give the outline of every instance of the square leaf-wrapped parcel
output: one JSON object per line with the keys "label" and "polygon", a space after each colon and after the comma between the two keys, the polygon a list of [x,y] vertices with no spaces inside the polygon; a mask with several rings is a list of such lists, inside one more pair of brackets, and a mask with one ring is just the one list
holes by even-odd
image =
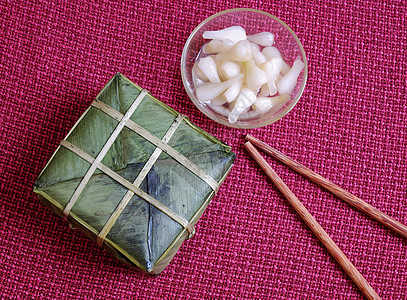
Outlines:
{"label": "square leaf-wrapped parcel", "polygon": [[194,230],[193,226],[198,220],[232,167],[235,155],[228,146],[193,124],[187,118],[161,102],[120,74],[116,74],[103,89],[89,108],[88,108],[62,142],[36,181],[34,190],[42,201],[57,214],[82,231],[91,239],[126,263],[147,273],[156,274],[162,271],[169,263],[185,239],[193,235]]}

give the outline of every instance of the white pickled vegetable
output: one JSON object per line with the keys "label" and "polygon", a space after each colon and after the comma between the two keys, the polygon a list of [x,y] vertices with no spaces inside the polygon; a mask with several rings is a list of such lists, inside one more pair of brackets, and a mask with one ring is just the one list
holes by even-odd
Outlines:
{"label": "white pickled vegetable", "polygon": [[212,40],[203,46],[199,59],[194,65],[192,75],[197,99],[207,105],[214,111],[228,118],[230,123],[236,123],[239,118],[251,118],[266,113],[273,113],[277,111],[291,98],[291,94],[297,83],[298,77],[304,67],[300,57],[296,60],[291,68],[287,65],[278,49],[273,46],[275,36],[270,32],[261,32],[257,34],[246,36],[245,30],[239,26],[233,26],[217,31],[204,31],[203,38]]}
{"label": "white pickled vegetable", "polygon": [[224,99],[229,103],[233,102],[238,96],[241,90],[243,83],[243,79],[242,79],[235,81],[223,94]]}
{"label": "white pickled vegetable", "polygon": [[271,60],[263,64],[262,63],[261,69],[266,72],[266,73],[268,77],[267,86],[268,84],[269,95],[272,96],[276,94],[277,93],[277,89],[276,82],[277,78],[280,73],[282,65],[282,59],[280,58],[271,58]]}
{"label": "white pickled vegetable", "polygon": [[220,76],[226,78],[226,79],[230,79],[237,76],[241,72],[241,68],[239,64],[235,62],[229,61],[224,61],[222,62],[221,62],[219,70]]}
{"label": "white pickled vegetable", "polygon": [[230,113],[231,110],[228,108],[224,106],[213,106],[209,104],[208,104],[212,109],[214,111],[223,116],[227,118]]}
{"label": "white pickled vegetable", "polygon": [[196,89],[196,95],[198,100],[204,103],[207,103],[214,99],[221,94],[233,84],[234,82],[243,78],[243,74],[241,74],[241,75],[224,82],[214,83],[207,83],[203,84],[197,88]]}
{"label": "white pickled vegetable", "polygon": [[206,82],[204,81],[209,81],[209,80],[206,76],[200,69],[198,66],[198,63],[195,63],[192,70],[192,76],[197,79]]}
{"label": "white pickled vegetable", "polygon": [[258,97],[265,97],[270,96],[269,87],[268,89],[268,84],[266,84],[268,83],[264,84],[261,88],[259,92]]}
{"label": "white pickled vegetable", "polygon": [[257,99],[256,94],[257,93],[247,87],[243,87],[235,103],[231,112],[228,117],[229,122],[232,123],[236,123],[240,114],[241,114],[246,110],[251,107],[256,100]]}
{"label": "white pickled vegetable", "polygon": [[300,73],[304,67],[304,64],[299,57],[294,62],[293,66],[290,70],[278,83],[277,87],[280,94],[289,93],[291,93],[294,89],[297,83],[297,80]]}
{"label": "white pickled vegetable", "polygon": [[252,50],[254,48],[258,50],[259,51],[261,51],[261,47],[259,45],[252,42],[251,43]]}
{"label": "white pickled vegetable", "polygon": [[267,83],[268,79],[267,75],[263,70],[256,66],[254,62],[250,60],[250,61],[245,62],[246,74],[246,84],[248,88],[252,90],[257,92],[257,91],[263,84]]}
{"label": "white pickled vegetable", "polygon": [[291,68],[290,67],[284,60],[282,60],[282,64],[281,73],[282,75],[286,75]]}
{"label": "white pickled vegetable", "polygon": [[[233,101],[235,102],[229,103],[229,108],[231,112],[233,109],[236,105],[237,101]],[[242,111],[239,116],[240,118],[240,116],[249,112],[251,107],[248,107]]]}
{"label": "white pickled vegetable", "polygon": [[270,46],[272,46],[274,42],[274,34],[273,34],[269,32],[263,32],[252,35],[248,35],[247,38],[248,40],[257,44],[265,47]]}
{"label": "white pickled vegetable", "polygon": [[246,40],[242,40],[242,41],[237,42],[232,48],[224,52],[220,53],[216,56],[216,60],[231,60],[239,62],[244,62],[252,59],[252,49],[251,44],[250,42]]}
{"label": "white pickled vegetable", "polygon": [[252,107],[254,110],[260,114],[263,114],[271,110],[272,108],[277,109],[281,107],[281,104],[283,104],[290,99],[290,95],[288,94],[283,94],[278,96],[272,97],[258,97]]}
{"label": "white pickled vegetable", "polygon": [[231,41],[227,39],[223,40],[212,40],[204,46],[203,51],[208,54],[214,54],[222,52],[227,50],[233,47],[234,43]]}
{"label": "white pickled vegetable", "polygon": [[192,78],[194,87],[196,88],[205,83],[209,81],[199,68],[198,66],[198,62],[196,62],[193,67],[192,70]]}
{"label": "white pickled vegetable", "polygon": [[268,47],[266,47],[262,50],[262,54],[265,55],[268,60],[275,57],[280,58],[282,57],[280,52],[276,47],[272,46]]}
{"label": "white pickled vegetable", "polygon": [[276,85],[278,85],[279,81],[283,78],[283,75],[280,73],[278,76],[276,81]]}
{"label": "white pickled vegetable", "polygon": [[261,65],[267,61],[266,57],[261,53],[259,47],[255,44],[252,43],[252,49],[253,59],[256,65],[260,67]]}
{"label": "white pickled vegetable", "polygon": [[221,82],[217,70],[217,66],[214,60],[211,56],[209,56],[199,60],[198,65],[198,67],[211,83],[217,83]]}
{"label": "white pickled vegetable", "polygon": [[281,74],[285,75],[290,69],[289,65],[284,61],[280,52],[276,47],[272,46],[270,47],[266,47],[262,50],[262,54],[268,59],[266,60],[270,60],[273,58],[280,58],[282,59],[282,63]]}
{"label": "white pickled vegetable", "polygon": [[219,96],[210,101],[210,106],[212,106],[216,107],[224,105],[226,103],[227,103],[226,99],[221,95],[219,95]]}
{"label": "white pickled vegetable", "polygon": [[231,40],[234,44],[240,41],[248,39],[247,38],[245,30],[240,26],[233,26],[221,30],[215,31],[205,31],[202,35],[204,39]]}

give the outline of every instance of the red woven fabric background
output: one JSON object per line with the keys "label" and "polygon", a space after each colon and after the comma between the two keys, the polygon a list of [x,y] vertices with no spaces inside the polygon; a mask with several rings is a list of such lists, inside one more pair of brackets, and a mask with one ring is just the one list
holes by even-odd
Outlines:
{"label": "red woven fabric background", "polygon": [[[407,126],[406,83],[407,63],[406,4],[402,1],[181,1],[6,1],[0,3],[0,202],[0,298],[73,299],[310,299],[359,299],[363,297],[356,287],[243,149],[244,134],[250,133],[333,181],[401,222],[407,224]],[[32,191],[34,181],[61,140],[115,72],[120,72],[178,111],[189,116],[193,122],[231,145],[238,156],[230,175],[198,224],[196,237],[184,244],[168,268],[158,277],[145,276],[126,267],[50,212],[38,201]],[[290,113],[275,124],[255,130],[238,130],[222,126],[203,116],[186,96],[180,76],[180,61],[183,45],[194,28],[207,17],[222,10],[235,7],[252,7],[268,12],[282,19],[297,33],[306,51],[309,65],[309,77],[303,97]],[[269,158],[271,164],[383,299],[407,299],[407,241],[350,206]]]}

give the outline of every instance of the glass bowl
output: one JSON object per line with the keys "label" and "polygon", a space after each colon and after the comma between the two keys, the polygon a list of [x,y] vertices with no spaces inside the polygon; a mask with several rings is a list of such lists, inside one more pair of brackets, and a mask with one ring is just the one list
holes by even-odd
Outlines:
{"label": "glass bowl", "polygon": [[[196,27],[189,37],[184,47],[181,60],[181,74],[183,83],[187,93],[192,101],[200,111],[213,120],[224,125],[237,128],[256,128],[265,126],[275,122],[284,116],[293,108],[300,98],[304,89],[306,82],[308,70],[306,56],[302,45],[295,33],[282,21],[273,15],[255,9],[239,8],[237,9],[225,10],[209,17]],[[300,56],[304,64],[304,68],[300,74],[296,86],[291,94],[291,99],[286,102],[285,105],[276,110],[272,110],[261,115],[254,115],[252,111],[240,115],[236,123],[230,123],[224,109],[214,108],[199,101],[196,96],[192,75],[192,69],[197,58],[200,54],[202,46],[209,41],[202,38],[203,32],[209,30],[218,30],[237,25],[242,26],[248,35],[266,31],[274,34],[275,41],[273,46],[277,47],[286,63],[291,66],[297,57]]]}

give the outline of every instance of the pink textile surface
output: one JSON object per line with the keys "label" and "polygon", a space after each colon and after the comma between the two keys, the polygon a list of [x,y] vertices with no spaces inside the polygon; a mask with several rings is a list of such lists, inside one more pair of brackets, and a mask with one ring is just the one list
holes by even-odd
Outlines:
{"label": "pink textile surface", "polygon": [[[407,224],[407,122],[406,87],[407,62],[406,4],[402,1],[184,1],[34,1],[6,0],[0,3],[0,158],[0,298],[73,299],[362,299],[363,295],[244,150],[244,135],[250,133],[343,187],[402,223]],[[32,192],[33,183],[61,140],[115,72],[120,72],[164,102],[189,117],[196,124],[232,146],[238,157],[231,173],[198,224],[196,237],[184,244],[167,269],[157,277],[143,275],[125,266],[45,208]],[[185,94],[180,75],[180,61],[183,45],[194,28],[207,17],[222,10],[235,7],[250,7],[268,12],[282,19],[297,33],[306,51],[309,67],[308,82],[302,98],[290,113],[275,124],[260,129],[240,130],[219,125],[202,115]],[[407,240],[285,167],[267,157],[268,161],[383,299],[407,299]]]}

